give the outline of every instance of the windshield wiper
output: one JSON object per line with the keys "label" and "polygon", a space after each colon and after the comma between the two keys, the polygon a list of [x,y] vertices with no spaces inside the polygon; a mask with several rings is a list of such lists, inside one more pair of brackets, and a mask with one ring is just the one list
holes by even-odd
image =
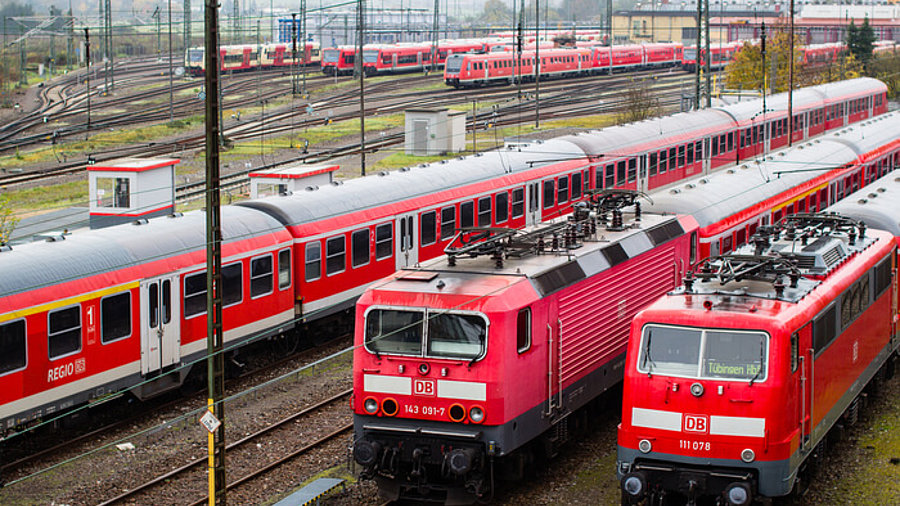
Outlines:
{"label": "windshield wiper", "polygon": [[749,386],[752,386],[755,381],[760,375],[763,369],[764,359],[764,346],[765,340],[763,339],[760,344],[760,361],[759,368],[754,376],[749,380]]}
{"label": "windshield wiper", "polygon": [[642,367],[647,366],[649,361],[649,366],[647,371],[648,377],[651,377],[652,369],[655,365],[655,363],[652,359],[650,355],[650,349],[652,338],[652,331],[648,331],[647,335],[647,339],[644,346],[644,357],[641,365]]}

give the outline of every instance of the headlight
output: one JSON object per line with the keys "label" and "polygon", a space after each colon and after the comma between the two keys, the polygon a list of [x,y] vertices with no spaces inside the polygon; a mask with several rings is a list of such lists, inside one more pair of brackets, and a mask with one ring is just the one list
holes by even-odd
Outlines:
{"label": "headlight", "polygon": [[646,488],[645,477],[640,473],[630,473],[623,477],[621,483],[621,487],[624,494],[633,499],[640,499],[644,494]]}
{"label": "headlight", "polygon": [[746,463],[750,463],[754,461],[755,459],[755,452],[751,449],[744,449],[741,453],[741,460],[745,462]]}
{"label": "headlight", "polygon": [[470,420],[475,423],[481,423],[484,419],[484,412],[480,407],[476,406],[470,409],[469,414]]}
{"label": "headlight", "polygon": [[696,382],[692,384],[690,388],[690,392],[696,397],[698,397],[702,396],[704,392],[704,388],[702,384],[698,382]]}
{"label": "headlight", "polygon": [[650,441],[646,439],[642,439],[639,443],[638,447],[641,452],[647,454],[645,453],[649,453],[652,449],[652,445]]}
{"label": "headlight", "polygon": [[751,500],[751,494],[748,485],[741,483],[735,483],[728,486],[725,493],[728,504],[734,506],[744,506],[750,504]]}
{"label": "headlight", "polygon": [[364,408],[367,413],[374,414],[378,411],[378,403],[374,398],[369,398],[364,401]]}

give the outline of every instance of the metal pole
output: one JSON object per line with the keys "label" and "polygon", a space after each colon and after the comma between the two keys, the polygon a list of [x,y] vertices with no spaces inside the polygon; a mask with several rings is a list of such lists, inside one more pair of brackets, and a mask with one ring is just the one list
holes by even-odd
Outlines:
{"label": "metal pole", "polygon": [[473,98],[472,105],[473,131],[473,152],[477,154],[477,126],[478,128],[477,119],[477,109],[476,105],[477,101]]}
{"label": "metal pole", "polygon": [[292,43],[292,54],[291,73],[292,95],[296,95],[297,91],[296,73],[297,53],[297,34],[296,13],[291,13],[292,21],[291,25]]}
{"label": "metal pole", "polygon": [[68,33],[66,60],[67,69],[71,70],[72,66],[71,64],[74,52],[74,20],[71,2],[71,0],[69,0],[69,7],[67,23]]}
{"label": "metal pole", "polygon": [[85,36],[85,46],[86,68],[86,87],[87,111],[86,134],[86,139],[88,138],[90,129],[91,115],[91,98],[90,75],[90,49],[89,28],[84,28]]}
{"label": "metal pole", "polygon": [[358,71],[360,90],[360,122],[361,148],[360,152],[361,158],[361,175],[366,176],[365,137],[365,75],[363,61],[363,53],[365,34],[365,0],[359,0],[357,1],[359,35],[358,40],[358,50],[355,61]]}
{"label": "metal pole", "polygon": [[172,19],[171,6],[172,0],[168,0],[168,56],[169,90],[169,120],[170,122],[174,121],[174,108],[173,103],[174,99],[173,80],[173,71],[172,60],[173,56],[172,39]]}
{"label": "metal pole", "polygon": [[788,82],[789,86],[788,93],[788,146],[792,146],[793,130],[793,116],[792,111],[794,75],[794,0],[790,0],[789,9],[789,16],[790,20],[789,29],[789,77]]}
{"label": "metal pole", "polygon": [[161,60],[161,34],[160,17],[160,13],[158,5],[153,14],[156,20],[157,38],[157,56],[158,60]]}
{"label": "metal pole", "polygon": [[224,357],[223,352],[221,250],[222,235],[220,218],[219,157],[220,125],[218,98],[218,59],[217,0],[205,0],[205,74],[206,96],[205,100],[206,152],[207,296],[207,358],[208,408],[221,423],[208,437],[208,447],[209,505],[226,505],[224,381]]}
{"label": "metal pole", "polygon": [[703,6],[703,0],[697,0],[697,17],[696,28],[697,32],[696,36],[695,55],[695,86],[694,109],[698,111],[700,107],[701,85],[701,40],[702,28]]}
{"label": "metal pole", "polygon": [[430,70],[434,68],[437,50],[439,27],[439,4],[440,0],[434,0],[433,17],[431,57],[430,64],[427,68]]}
{"label": "metal pole", "polygon": [[108,19],[107,24],[107,41],[109,52],[109,72],[109,88],[114,90],[114,62],[113,39],[113,30],[112,17],[111,0],[107,0],[107,15]]}
{"label": "metal pole", "polygon": [[712,91],[711,86],[710,63],[711,59],[710,44],[709,10],[709,0],[702,0],[704,4],[704,13],[705,17],[704,22],[705,34],[705,56],[704,60],[705,70],[705,105],[707,108],[711,107],[711,99]]}
{"label": "metal pole", "polygon": [[307,43],[306,41],[307,37],[306,30],[306,0],[301,0],[301,35],[303,67],[300,69],[302,78],[302,84],[301,95],[306,96],[306,66],[308,63]]}
{"label": "metal pole", "polygon": [[535,77],[535,129],[540,128],[540,50],[539,52],[540,44],[540,0],[535,0],[535,40],[536,44],[535,51],[534,67]]}
{"label": "metal pole", "polygon": [[184,39],[183,44],[185,52],[189,47],[190,48],[192,32],[191,34],[192,29],[191,24],[191,0],[184,0],[183,5],[183,24],[184,22],[183,31],[183,37]]}

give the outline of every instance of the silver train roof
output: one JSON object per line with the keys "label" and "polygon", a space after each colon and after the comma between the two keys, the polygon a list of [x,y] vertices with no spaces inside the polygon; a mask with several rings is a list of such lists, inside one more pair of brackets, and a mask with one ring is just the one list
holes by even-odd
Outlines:
{"label": "silver train roof", "polygon": [[[178,217],[163,217],[151,219],[139,225],[126,224],[66,235],[64,239],[48,243],[43,241],[13,246],[11,251],[0,251],[0,298],[38,288],[171,257],[175,255],[195,251],[205,251],[205,212],[193,211]],[[282,226],[270,216],[249,209],[223,205],[221,212],[223,243],[283,230]],[[0,314],[9,309],[0,305]],[[180,267],[172,265],[171,271]]]}
{"label": "silver train roof", "polygon": [[297,225],[391,203],[403,199],[427,196],[440,191],[480,182],[565,160],[576,159],[583,156],[583,152],[570,142],[558,139],[545,141],[527,141],[516,144],[510,144],[498,150],[391,171],[385,171],[363,178],[351,179],[342,183],[320,187],[312,191],[303,191],[290,195],[240,202],[235,205],[258,209],[270,214],[286,225]]}
{"label": "silver train roof", "polygon": [[651,212],[665,212],[689,214],[695,217],[702,228],[811,179],[828,170],[856,160],[858,156],[895,140],[900,129],[900,113],[894,112],[878,116],[810,141],[805,141],[790,148],[771,153],[764,158],[753,161],[745,161],[736,167],[717,171],[650,194],[653,203],[644,205],[644,210]]}
{"label": "silver train roof", "polygon": [[826,209],[864,222],[869,227],[887,231],[900,238],[900,173],[896,168],[891,172]]}

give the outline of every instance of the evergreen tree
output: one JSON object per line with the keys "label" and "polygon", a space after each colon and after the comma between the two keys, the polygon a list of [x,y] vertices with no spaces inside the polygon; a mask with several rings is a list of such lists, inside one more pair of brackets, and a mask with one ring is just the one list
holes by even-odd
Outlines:
{"label": "evergreen tree", "polygon": [[874,31],[870,25],[867,16],[859,28],[856,27],[852,20],[847,32],[847,45],[848,49],[858,61],[862,62],[864,66],[867,65],[872,56],[873,52],[875,38]]}

